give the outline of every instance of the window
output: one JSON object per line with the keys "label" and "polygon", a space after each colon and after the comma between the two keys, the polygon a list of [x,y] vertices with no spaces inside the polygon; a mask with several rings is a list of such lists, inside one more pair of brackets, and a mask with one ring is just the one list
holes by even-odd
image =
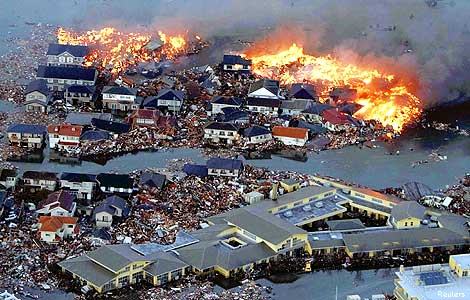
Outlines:
{"label": "window", "polygon": [[65,57],[61,57],[63,56],[59,57],[59,61],[60,63],[64,63],[65,61]]}
{"label": "window", "polygon": [[167,273],[162,275],[157,276],[158,283],[161,285],[162,285],[168,282],[168,275]]}
{"label": "window", "polygon": [[413,222],[410,222],[410,226],[413,226]]}
{"label": "window", "polygon": [[408,226],[408,222],[406,222],[405,221],[404,226]]}
{"label": "window", "polygon": [[118,284],[120,287],[125,286],[129,284],[129,276],[123,276],[125,277],[120,277],[118,280]]}
{"label": "window", "polygon": [[181,278],[182,274],[182,270],[180,269],[178,270],[172,271],[171,274],[171,279],[173,280],[177,280]]}
{"label": "window", "polygon": [[231,65],[226,65],[226,69],[231,70],[233,69],[233,66]]}
{"label": "window", "polygon": [[466,277],[467,275],[468,277],[468,271],[463,271],[462,274],[462,276]]}
{"label": "window", "polygon": [[68,63],[72,63],[73,62],[73,58],[71,57],[67,57],[67,61]]}

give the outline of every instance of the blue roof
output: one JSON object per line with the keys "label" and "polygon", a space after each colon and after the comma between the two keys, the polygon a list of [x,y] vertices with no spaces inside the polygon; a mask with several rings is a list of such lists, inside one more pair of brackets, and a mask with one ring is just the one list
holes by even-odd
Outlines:
{"label": "blue roof", "polygon": [[124,123],[117,122],[98,119],[97,118],[93,118],[91,122],[92,122],[92,125],[99,129],[119,134],[129,132],[131,128],[131,125]]}
{"label": "blue roof", "polygon": [[45,80],[43,79],[36,79],[38,80],[34,80],[29,83],[25,91],[25,94],[29,94],[29,93],[37,91],[41,93],[46,96],[50,94],[50,91]]}
{"label": "blue roof", "polygon": [[95,92],[95,88],[94,86],[84,85],[71,85],[66,88],[67,92],[75,93],[79,93],[94,94]]}
{"label": "blue roof", "polygon": [[41,134],[45,134],[46,130],[46,127],[42,125],[32,124],[11,124],[7,129],[7,133],[22,133]]}
{"label": "blue roof", "polygon": [[51,43],[48,48],[47,55],[58,55],[67,52],[74,56],[75,57],[83,57],[87,56],[91,49],[87,46],[79,45],[71,45],[55,44]]}
{"label": "blue roof", "polygon": [[105,86],[103,89],[102,93],[116,94],[121,95],[131,95],[136,96],[138,91],[137,89],[133,88],[129,88],[121,86]]}
{"label": "blue roof", "polygon": [[252,64],[251,60],[249,60],[245,59],[238,55],[235,55],[225,54],[223,58],[223,64],[236,65],[234,64],[245,65],[250,65]]}
{"label": "blue roof", "polygon": [[177,99],[178,100],[183,101],[184,97],[184,93],[183,91],[168,89],[163,89],[159,91],[156,97],[158,99],[169,100],[173,100]]}
{"label": "blue roof", "polygon": [[289,96],[290,98],[303,99],[316,99],[317,97],[314,87],[310,84],[306,84],[296,83],[291,86],[291,87],[289,91]]}
{"label": "blue roof", "polygon": [[57,66],[46,66],[42,65],[38,67],[37,77],[42,78],[53,78],[75,80],[79,80],[94,81],[96,74],[96,68],[69,67]]}
{"label": "blue roof", "polygon": [[222,104],[236,106],[241,106],[241,105],[243,101],[241,98],[225,96],[217,96],[212,99],[211,103]]}
{"label": "blue roof", "polygon": [[71,182],[95,182],[96,178],[96,175],[92,174],[80,173],[71,173],[66,172],[62,173],[60,178],[61,180],[65,180]]}
{"label": "blue roof", "polygon": [[188,175],[195,175],[199,177],[205,177],[208,175],[208,171],[207,167],[203,165],[189,164],[185,164],[183,168],[183,172],[184,172]]}
{"label": "blue roof", "polygon": [[281,102],[279,99],[265,98],[252,97],[248,97],[246,103],[249,106],[254,106],[271,107],[276,108],[280,107]]}
{"label": "blue roof", "polygon": [[110,138],[110,134],[106,131],[98,130],[89,130],[91,131],[87,131],[81,135],[80,139],[82,140],[97,141],[102,140],[106,140]]}
{"label": "blue roof", "polygon": [[267,128],[255,125],[255,126],[250,127],[245,129],[243,133],[244,136],[247,137],[251,137],[263,135],[271,133]]}
{"label": "blue roof", "polygon": [[242,168],[244,163],[240,160],[236,159],[216,158],[212,158],[207,161],[207,168],[214,169],[236,170],[238,170]]}

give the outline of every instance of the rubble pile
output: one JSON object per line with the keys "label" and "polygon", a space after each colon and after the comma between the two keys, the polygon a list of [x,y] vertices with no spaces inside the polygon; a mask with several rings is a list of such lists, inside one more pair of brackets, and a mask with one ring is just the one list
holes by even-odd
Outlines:
{"label": "rubble pile", "polygon": [[244,281],[243,285],[237,289],[229,290],[216,291],[214,283],[208,282],[202,282],[193,277],[184,280],[175,287],[170,289],[160,288],[153,288],[139,293],[140,299],[157,300],[163,299],[170,300],[178,300],[182,299],[187,300],[212,299],[217,300],[230,300],[234,299],[245,300],[264,300],[271,299],[271,288],[266,286],[262,286],[252,281]]}
{"label": "rubble pile", "polygon": [[460,179],[458,183],[451,186],[447,188],[444,192],[447,197],[451,197],[453,199],[451,204],[449,205],[448,210],[455,214],[470,216],[470,174],[466,174],[462,179]]}

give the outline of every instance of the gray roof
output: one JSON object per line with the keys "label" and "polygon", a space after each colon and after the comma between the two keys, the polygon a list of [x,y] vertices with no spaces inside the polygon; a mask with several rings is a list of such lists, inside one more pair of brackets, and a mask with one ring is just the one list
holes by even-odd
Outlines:
{"label": "gray roof", "polygon": [[251,85],[248,92],[249,94],[254,92],[260,89],[264,88],[266,89],[275,95],[278,95],[279,91],[279,81],[275,80],[271,80],[266,78],[257,81],[251,84]]}
{"label": "gray roof", "polygon": [[110,121],[112,120],[112,115],[108,113],[92,113],[76,112],[72,112],[67,115],[65,122],[68,124],[75,125],[87,126],[85,125],[91,125],[91,121],[93,118]]}
{"label": "gray roof", "polygon": [[88,281],[91,282],[97,286],[101,286],[115,278],[115,274],[92,261],[85,254],[76,258],[68,259],[58,263],[59,266],[74,274],[75,274]]}
{"label": "gray roof", "polygon": [[166,180],[166,176],[162,174],[150,172],[143,172],[140,177],[139,181],[139,185],[146,186],[155,187],[161,189],[164,187]]}
{"label": "gray roof", "polygon": [[406,201],[399,203],[392,208],[391,213],[391,217],[392,217],[397,221],[404,219],[411,218],[415,218],[422,219],[424,216],[426,212],[426,208],[418,203],[413,201]]}
{"label": "gray roof", "polygon": [[46,127],[42,125],[32,124],[11,124],[7,129],[7,133],[20,133],[41,134],[45,134],[46,132]]}
{"label": "gray roof", "polygon": [[102,93],[116,94],[123,95],[131,95],[136,96],[137,94],[137,89],[118,86],[105,86],[103,89]]}
{"label": "gray roof", "polygon": [[178,259],[175,255],[170,252],[159,252],[152,255],[152,260],[156,261],[144,268],[145,271],[153,275],[153,276],[157,276],[163,274],[176,270],[184,268],[188,266],[188,264]]}
{"label": "gray roof", "polygon": [[328,226],[330,230],[334,231],[349,230],[360,229],[364,229],[366,226],[362,223],[360,219],[351,219],[347,220],[327,220],[326,223]]}
{"label": "gray roof", "polygon": [[96,250],[87,253],[87,256],[94,261],[98,262],[102,265],[115,272],[116,272],[125,267],[133,262],[140,261],[149,261],[149,258],[139,254],[139,253],[131,248],[130,244],[119,244],[115,245],[106,245],[101,247]]}
{"label": "gray roof", "polygon": [[305,110],[308,106],[310,101],[311,102],[313,103],[313,100],[305,99],[295,99],[293,100],[283,100],[281,103],[281,108],[284,109],[290,109]]}
{"label": "gray roof", "polygon": [[399,249],[419,248],[428,247],[437,247],[441,246],[465,244],[470,243],[470,240],[466,239],[461,235],[444,228],[415,228],[417,229],[396,230],[372,232],[352,234],[344,234],[343,239],[346,246],[353,253],[359,252],[380,251]]}
{"label": "gray roof", "polygon": [[249,244],[236,249],[232,249],[222,244],[218,241],[205,241],[178,249],[179,258],[191,265],[199,269],[206,269],[217,265],[229,270],[249,264],[257,261],[275,256],[277,254],[264,243],[253,244]]}
{"label": "gray roof", "polygon": [[37,91],[46,96],[50,94],[50,91],[48,87],[47,88],[47,84],[46,80],[42,79],[38,79],[31,81],[28,85],[25,91],[25,94],[29,94],[29,93]]}

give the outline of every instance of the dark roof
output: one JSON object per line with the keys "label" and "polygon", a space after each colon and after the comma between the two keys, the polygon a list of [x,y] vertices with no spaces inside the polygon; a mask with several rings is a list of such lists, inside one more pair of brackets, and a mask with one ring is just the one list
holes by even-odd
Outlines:
{"label": "dark roof", "polygon": [[79,80],[94,81],[96,74],[96,68],[69,67],[57,66],[46,66],[42,65],[38,67],[37,77],[42,78],[55,78],[62,79]]}
{"label": "dark roof", "polygon": [[47,205],[52,203],[59,202],[60,206],[61,207],[66,210],[69,211],[71,210],[73,202],[74,202],[75,198],[73,195],[66,191],[62,190],[56,192],[54,192],[48,195],[47,199],[43,200],[38,203],[38,208],[42,208]]}
{"label": "dark roof", "polygon": [[217,122],[213,122],[211,123],[204,128],[207,129],[224,130],[229,131],[238,131],[238,128],[234,125],[229,123]]}
{"label": "dark roof", "polygon": [[212,158],[207,161],[207,168],[212,169],[216,169],[235,170],[239,170],[243,168],[243,162],[240,160],[236,159],[216,158]]}
{"label": "dark roof", "polygon": [[325,110],[333,108],[333,106],[326,104],[316,103],[318,104],[314,104],[308,108],[302,111],[302,113],[314,114],[319,115]]}
{"label": "dark roof", "polygon": [[144,108],[148,107],[157,108],[158,104],[158,100],[156,96],[148,96],[150,97],[146,97],[143,102],[143,106]]}
{"label": "dark roof", "polygon": [[104,120],[93,118],[91,122],[93,126],[94,126],[99,129],[119,134],[129,132],[131,128],[131,125],[129,124],[111,121]]}
{"label": "dark roof", "polygon": [[103,89],[102,93],[116,94],[123,95],[131,95],[136,96],[137,94],[137,89],[133,88],[129,88],[121,86],[105,86]]}
{"label": "dark roof", "polygon": [[238,55],[233,55],[225,54],[223,58],[223,64],[236,65],[234,64],[245,65],[250,65],[252,64],[251,60],[249,60],[245,59]]}
{"label": "dark roof", "polygon": [[425,216],[426,210],[426,208],[420,204],[416,202],[412,201],[406,201],[399,203],[394,206],[393,207],[391,211],[391,217],[393,217],[395,221],[398,221],[409,218],[414,218],[421,219]]}
{"label": "dark roof", "polygon": [[0,181],[4,181],[8,178],[6,177],[15,177],[19,174],[18,173],[15,169],[2,169],[0,172]]}
{"label": "dark roof", "polygon": [[96,228],[92,233],[93,237],[103,239],[101,240],[106,240],[108,241],[112,239],[112,237],[110,233],[105,228],[101,227],[103,228]]}
{"label": "dark roof", "polygon": [[139,185],[153,187],[161,189],[165,186],[166,176],[162,174],[150,172],[143,172],[139,180]]}
{"label": "dark roof", "polygon": [[252,83],[249,89],[249,94],[258,90],[262,88],[266,89],[275,95],[278,95],[280,87],[279,81],[265,78]]}
{"label": "dark roof", "polygon": [[338,107],[339,111],[352,115],[362,108],[363,106],[359,104],[355,103],[344,103]]}
{"label": "dark roof", "polygon": [[290,98],[303,99],[316,99],[317,97],[314,87],[310,84],[305,84],[297,83],[292,85],[289,91],[289,96]]}
{"label": "dark roof", "polygon": [[113,195],[114,196],[107,197],[100,205],[95,208],[93,212],[93,217],[96,213],[105,211],[111,214],[112,215],[114,215],[116,210],[115,208],[120,208],[118,209],[122,210],[122,216],[127,217],[129,213],[129,209],[127,205],[126,200],[120,197]]}
{"label": "dark roof", "polygon": [[107,131],[97,130],[89,130],[91,131],[87,131],[81,135],[80,140],[97,141],[110,139],[110,135]]}
{"label": "dark roof", "polygon": [[271,132],[271,131],[264,127],[258,126],[255,125],[245,129],[242,134],[246,137],[251,137],[263,135],[272,133]]}
{"label": "dark roof", "polygon": [[67,52],[74,56],[75,57],[83,57],[87,56],[91,49],[87,46],[79,45],[70,45],[58,44],[54,44],[50,43],[48,48],[47,55],[58,55]]}
{"label": "dark roof", "polygon": [[324,110],[321,114],[324,123],[326,122],[330,122],[331,124],[340,125],[347,124],[351,124],[351,122],[348,117],[350,115],[347,115],[335,109],[326,109],[328,110]]}
{"label": "dark roof", "polygon": [[328,226],[330,230],[335,231],[348,230],[363,229],[367,227],[362,223],[360,219],[350,219],[348,220],[327,220],[326,223]]}
{"label": "dark roof", "polygon": [[95,92],[95,88],[94,86],[86,85],[70,85],[66,87],[66,91],[68,92],[75,93],[79,93],[94,94]]}
{"label": "dark roof", "polygon": [[134,184],[134,180],[127,174],[115,174],[105,173],[101,173],[97,175],[96,179],[100,184],[102,186],[112,187],[119,188],[129,189],[133,188]]}
{"label": "dark roof", "polygon": [[280,107],[281,102],[279,99],[263,98],[248,97],[246,103],[247,105],[251,106],[255,106],[274,107]]}
{"label": "dark roof", "polygon": [[41,134],[45,134],[46,132],[46,127],[42,125],[30,124],[11,124],[7,129],[7,133],[22,133]]}
{"label": "dark roof", "polygon": [[241,106],[242,102],[243,102],[241,98],[224,96],[217,96],[212,99],[211,103],[222,104],[236,106]]}
{"label": "dark roof", "polygon": [[163,89],[159,91],[156,97],[157,99],[170,100],[178,100],[183,101],[184,97],[184,93],[183,91],[168,89]]}
{"label": "dark roof", "polygon": [[37,91],[46,96],[49,95],[50,91],[48,87],[47,88],[47,84],[46,80],[42,79],[38,79],[31,81],[28,85],[25,91],[25,94],[29,94],[29,93]]}
{"label": "dark roof", "polygon": [[300,128],[305,128],[309,130],[309,132],[313,133],[317,133],[317,134],[321,133],[325,133],[327,130],[326,128],[320,125],[314,124],[309,123],[301,120],[294,120],[289,123],[289,126]]}
{"label": "dark roof", "polygon": [[80,173],[70,173],[64,172],[63,174],[62,172],[60,179],[65,181],[74,182],[94,182],[96,179],[96,175],[92,174]]}
{"label": "dark roof", "polygon": [[185,164],[183,168],[183,172],[184,172],[188,175],[195,175],[199,177],[204,177],[208,175],[208,171],[207,167],[203,165],[189,164]]}
{"label": "dark roof", "polygon": [[94,112],[96,113],[89,112],[91,113],[81,112],[72,112],[68,113],[66,118],[65,123],[73,125],[80,125],[84,126],[91,125],[91,122],[93,118],[110,121],[112,120],[112,115],[109,113],[100,113]]}
{"label": "dark roof", "polygon": [[32,171],[25,171],[23,175],[23,178],[34,179],[38,179],[53,180],[57,180],[57,174],[55,173],[50,172]]}
{"label": "dark roof", "polygon": [[405,194],[405,198],[408,200],[414,201],[418,201],[422,199],[423,197],[428,196],[433,196],[437,194],[433,190],[433,189],[426,185],[422,183],[418,182],[410,182],[403,185],[402,188],[403,189]]}
{"label": "dark roof", "polygon": [[243,119],[248,119],[249,117],[249,112],[240,110],[233,110],[229,112],[225,112],[223,108],[224,114],[221,119],[222,120],[225,122],[228,122]]}

